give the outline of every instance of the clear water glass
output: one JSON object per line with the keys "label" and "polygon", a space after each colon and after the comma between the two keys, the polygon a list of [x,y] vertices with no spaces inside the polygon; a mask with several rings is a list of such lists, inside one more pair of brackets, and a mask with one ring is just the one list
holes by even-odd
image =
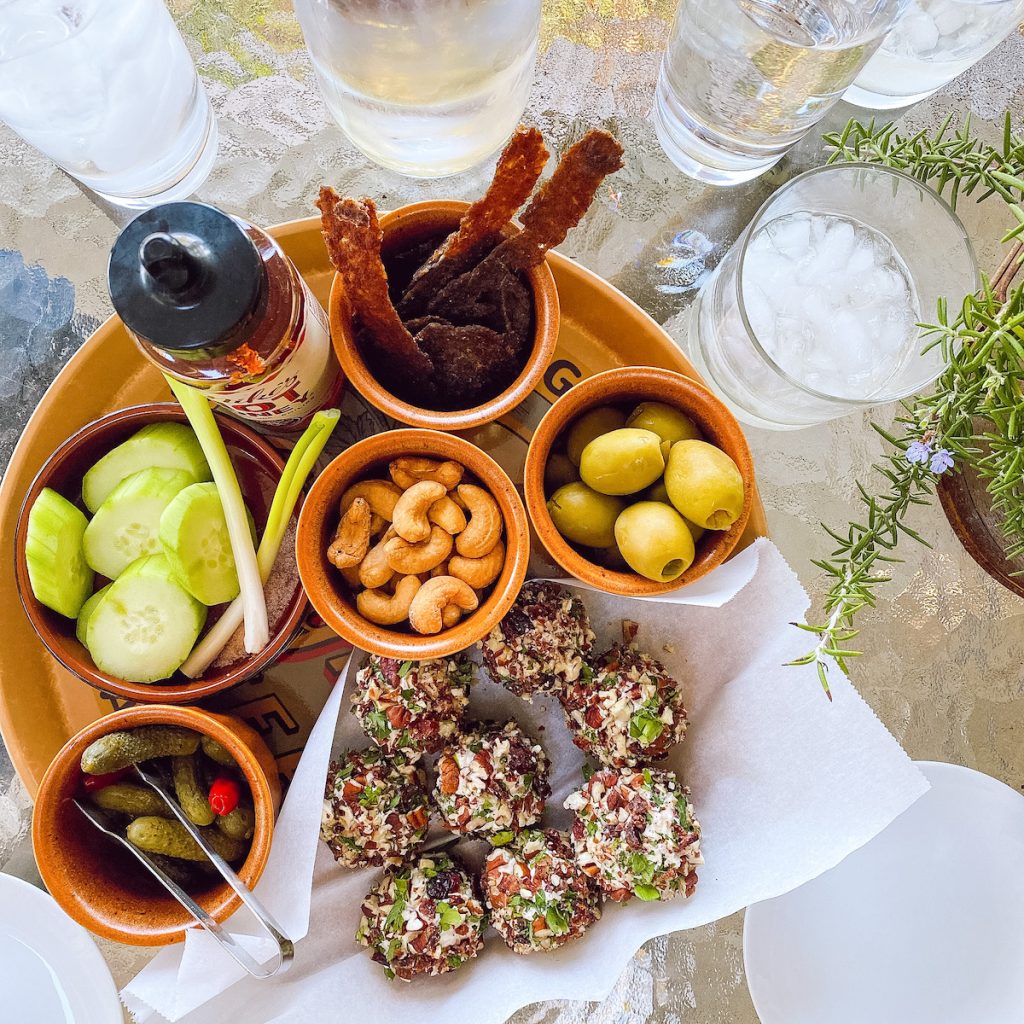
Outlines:
{"label": "clear water glass", "polygon": [[1024,0],[908,0],[904,13],[844,96],[848,102],[873,109],[887,109],[909,105],[926,98],[975,64],[1005,39],[1024,18]]}
{"label": "clear water glass", "polygon": [[768,199],[700,291],[691,317],[688,354],[695,365],[740,419],[751,425],[775,429],[797,429],[914,394],[933,382],[944,367],[939,346],[925,352],[918,323],[934,321],[939,298],[946,297],[952,309],[979,286],[976,254],[957,215],[933,190],[900,171],[868,164],[841,164],[814,169],[791,180]]}
{"label": "clear water glass", "polygon": [[162,0],[0,0],[0,120],[82,183],[117,205],[140,208],[190,196],[208,175],[217,154],[217,130],[209,100],[177,27]]}
{"label": "clear water glass", "polygon": [[533,78],[540,23],[541,0],[295,0],[295,6],[323,97],[329,109],[354,145],[375,162],[406,175],[437,178],[470,168],[494,153],[514,130],[525,107]]}
{"label": "clear water glass", "polygon": [[903,0],[681,0],[662,64],[654,105],[655,126],[662,145],[670,159],[686,174],[711,184],[732,185],[757,177],[779,160],[840,98],[895,22]]}

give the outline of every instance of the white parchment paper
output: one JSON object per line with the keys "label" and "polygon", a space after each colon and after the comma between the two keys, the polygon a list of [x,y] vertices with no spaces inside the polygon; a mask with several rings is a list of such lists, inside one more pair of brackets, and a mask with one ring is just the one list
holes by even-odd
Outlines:
{"label": "white parchment paper", "polygon": [[[699,583],[678,592],[668,601],[623,599],[581,590],[602,647],[620,638],[623,618],[640,623],[637,645],[664,663],[682,682],[692,726],[667,762],[691,788],[706,862],[694,897],[662,903],[606,904],[605,915],[584,938],[553,953],[524,957],[511,953],[492,931],[482,956],[458,972],[407,984],[388,981],[353,939],[361,900],[378,871],[341,869],[317,838],[323,785],[332,750],[368,745],[342,697],[349,670],[337,684],[306,747],[277,826],[270,863],[256,891],[291,936],[300,938],[292,971],[264,982],[251,981],[201,931],[189,935],[185,946],[164,950],[121,994],[140,1024],[217,1024],[232,1019],[254,1024],[303,1024],[315,1020],[351,1019],[362,1024],[418,1024],[450,1018],[497,1024],[523,1005],[546,999],[603,999],[637,948],[652,937],[710,922],[809,881],[869,840],[929,788],[926,781],[845,678],[832,673],[833,704],[825,699],[813,668],[787,668],[783,664],[804,651],[808,639],[788,623],[802,620],[809,604],[806,594],[774,545],[762,539]],[[543,744],[552,762],[552,789],[544,824],[567,825],[562,800],[579,782],[583,757],[572,744],[555,699],[545,698],[528,705],[482,676],[471,697],[470,713],[478,717],[515,717]],[[236,932],[246,930],[238,915],[229,925]]]}

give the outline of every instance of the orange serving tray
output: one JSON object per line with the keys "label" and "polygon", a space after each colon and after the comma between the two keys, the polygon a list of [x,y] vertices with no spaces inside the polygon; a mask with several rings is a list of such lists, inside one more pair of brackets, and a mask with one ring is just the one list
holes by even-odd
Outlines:
{"label": "orange serving tray", "polygon": [[[0,573],[0,731],[16,769],[33,797],[51,757],[75,731],[126,702],[98,692],[63,669],[48,653],[31,628],[20,603],[15,582],[13,551],[16,520],[30,483],[50,453],[71,434],[95,418],[125,406],[167,399],[168,393],[159,373],[145,360],[117,317],[111,317],[94,333],[57,376],[32,415],[20,439],[0,487],[0,544],[4,553]],[[576,381],[602,370],[628,364],[660,365],[697,377],[696,372],[664,330],[642,310],[607,282],[561,255],[549,255],[560,297],[561,321],[557,352],[541,384],[519,408],[499,422],[465,434],[497,458],[520,483],[527,440],[546,408]],[[263,674],[205,703],[238,714],[259,730],[277,755],[282,774],[289,776],[328,693],[346,659],[349,648],[311,614],[288,652]],[[321,237],[319,218],[307,218],[270,229],[325,307],[333,274]],[[332,444],[343,444],[393,425],[349,390],[342,403],[343,418]],[[764,509],[758,497],[741,548],[767,533]]]}

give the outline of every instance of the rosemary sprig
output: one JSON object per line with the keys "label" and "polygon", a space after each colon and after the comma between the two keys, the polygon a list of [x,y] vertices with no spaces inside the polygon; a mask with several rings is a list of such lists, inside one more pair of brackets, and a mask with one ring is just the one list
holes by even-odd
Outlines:
{"label": "rosemary sprig", "polygon": [[[824,622],[799,626],[818,637],[813,649],[792,664],[815,664],[825,693],[831,698],[827,675],[832,662],[847,671],[847,660],[861,653],[850,646],[859,631],[853,625],[857,612],[876,605],[875,589],[890,580],[886,565],[899,561],[895,553],[903,535],[926,545],[926,540],[906,523],[911,506],[930,504],[938,478],[956,464],[959,471],[968,465],[984,480],[994,508],[1001,516],[1008,558],[1024,553],[1024,285],[1010,290],[1011,279],[1023,260],[1020,242],[991,283],[987,279],[978,295],[965,296],[952,320],[945,301],[939,301],[936,324],[923,325],[925,349],[940,345],[946,368],[931,393],[906,402],[895,434],[872,425],[892,448],[875,468],[886,483],[878,495],[857,483],[864,516],[841,533],[821,524],[837,545],[827,558],[813,562],[833,580],[824,602]],[[828,162],[865,161],[898,168],[945,194],[953,207],[960,197],[979,193],[978,202],[998,194],[1018,222],[1003,238],[1004,242],[1024,236],[1024,140],[1013,132],[1010,113],[1006,113],[1001,150],[971,137],[969,120],[951,135],[949,118],[934,134],[899,135],[891,124],[878,128],[851,120],[843,132],[824,136],[834,151]]]}

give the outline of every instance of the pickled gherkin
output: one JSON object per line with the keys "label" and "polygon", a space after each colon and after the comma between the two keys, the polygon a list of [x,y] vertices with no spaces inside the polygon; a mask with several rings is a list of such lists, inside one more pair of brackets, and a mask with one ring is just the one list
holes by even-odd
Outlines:
{"label": "pickled gherkin", "polygon": [[81,758],[81,770],[88,774],[104,774],[120,770],[134,764],[154,758],[192,754],[199,748],[200,735],[192,730],[174,726],[143,726],[127,730],[113,732],[99,738],[87,747]]}
{"label": "pickled gherkin", "polygon": [[218,815],[215,823],[217,828],[232,839],[241,840],[251,839],[255,829],[255,811],[250,807],[240,805],[226,815]]}
{"label": "pickled gherkin", "polygon": [[172,812],[160,795],[146,786],[125,782],[118,782],[106,786],[90,793],[90,800],[102,809],[135,816],[153,816],[172,817]]}
{"label": "pickled gherkin", "polygon": [[[207,855],[180,822],[156,816],[141,816],[132,821],[126,829],[126,838],[136,847],[145,852],[165,855],[189,861],[204,862],[208,860]],[[243,858],[249,848],[246,842],[232,838],[215,828],[201,828],[201,834],[208,845],[227,862],[234,862]]]}
{"label": "pickled gherkin", "polygon": [[227,767],[237,767],[235,759],[227,749],[215,739],[209,736],[204,734],[200,740],[203,752],[205,755],[218,764]]}
{"label": "pickled gherkin", "polygon": [[210,806],[208,798],[200,779],[199,763],[196,757],[191,754],[172,757],[172,775],[177,801],[190,821],[201,826],[213,824],[215,815]]}

